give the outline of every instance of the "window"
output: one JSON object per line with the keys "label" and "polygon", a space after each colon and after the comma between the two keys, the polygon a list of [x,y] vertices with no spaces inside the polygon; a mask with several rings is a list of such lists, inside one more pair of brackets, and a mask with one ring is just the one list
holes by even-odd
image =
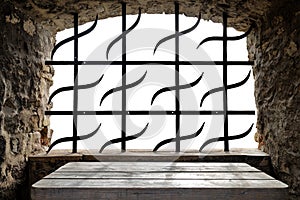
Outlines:
{"label": "window", "polygon": [[[131,61],[126,63],[126,80],[127,90],[121,88],[124,77],[122,71],[122,61],[124,61],[122,38],[116,42],[112,43],[124,30],[124,16],[99,21],[94,31],[78,39],[79,50],[78,59],[87,63],[80,63],[78,70],[78,86],[94,83],[93,87],[78,90],[78,114],[77,128],[78,136],[83,136],[93,132],[101,124],[96,134],[89,138],[78,141],[78,148],[89,149],[98,149],[104,152],[109,149],[130,149],[178,151],[198,151],[203,144],[213,138],[224,137],[223,71],[223,65],[218,63],[223,61],[223,54],[222,41],[209,41],[196,48],[205,38],[213,36],[223,36],[223,25],[201,20],[199,24],[197,18],[192,18],[177,14],[178,22],[176,26],[176,15],[155,15],[143,14],[141,15],[126,15],[126,30],[140,18],[135,28],[130,33],[126,34],[126,61]],[[246,39],[227,42],[227,54],[228,61],[246,61],[227,66],[227,86],[238,85],[241,86],[227,90],[228,120],[228,136],[235,136],[251,130],[247,136],[238,140],[230,140],[230,148],[239,147],[257,147],[253,135],[256,130],[248,128],[256,121],[254,111],[253,80],[251,70],[251,66],[247,60]],[[73,110],[73,91],[66,91],[52,98],[53,106],[51,120],[51,126],[54,130],[52,141],[65,137],[72,137],[73,116],[69,112]],[[51,93],[62,87],[74,85],[73,65],[54,65],[55,69],[54,84],[50,92]],[[69,42],[60,47],[54,55],[53,61],[72,61],[74,57],[74,42]],[[180,31],[191,29],[194,25],[195,29],[188,33],[176,36],[168,40],[162,40],[174,34],[174,26]],[[57,34],[58,41],[73,35],[74,29],[69,29]],[[210,143],[203,150],[224,148],[224,141]],[[245,34],[230,28],[226,28],[228,37]],[[93,26],[92,22],[78,27],[79,34]],[[57,144],[54,148],[72,148],[71,142]],[[125,127],[126,136],[128,141],[121,141],[121,131]],[[103,65],[94,65],[87,61],[106,61]],[[55,111],[68,111],[69,115],[55,115]],[[126,109],[122,108],[125,93]],[[176,143],[176,134],[182,141]],[[220,88],[219,92],[213,93],[214,88]],[[180,100],[177,104],[175,99],[179,94]],[[203,97],[208,91],[212,91],[207,97]],[[176,44],[179,53],[176,59]],[[179,106],[180,115],[175,114]],[[150,61],[138,64],[139,61]],[[113,93],[107,92],[115,88]],[[179,69],[178,74],[175,69]],[[177,59],[178,63],[173,62]]]}

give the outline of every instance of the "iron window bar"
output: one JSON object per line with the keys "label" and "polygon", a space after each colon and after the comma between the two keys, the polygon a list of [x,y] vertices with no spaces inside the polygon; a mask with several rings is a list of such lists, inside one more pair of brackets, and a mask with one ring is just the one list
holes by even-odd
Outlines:
{"label": "iron window bar", "polygon": [[[228,73],[227,68],[230,65],[253,65],[254,61],[228,61],[227,54],[227,42],[239,40],[245,37],[251,32],[253,25],[249,28],[249,30],[240,36],[230,37],[227,36],[227,13],[223,12],[223,36],[217,37],[209,37],[205,39],[199,44],[197,48],[204,43],[211,41],[222,41],[223,53],[223,61],[179,61],[179,43],[180,35],[193,31],[199,23],[201,18],[201,13],[199,15],[197,23],[189,29],[179,32],[179,4],[175,1],[175,33],[159,41],[154,49],[154,53],[160,44],[170,39],[175,38],[175,57],[174,61],[128,61],[126,57],[126,34],[133,30],[138,23],[141,15],[141,9],[139,9],[139,13],[137,21],[128,29],[126,29],[126,3],[122,3],[122,34],[110,43],[107,49],[107,60],[110,48],[118,41],[122,40],[122,61],[78,61],[78,39],[83,36],[89,34],[97,25],[98,15],[92,27],[81,33],[78,33],[78,13],[74,13],[74,36],[68,38],[58,43],[54,48],[52,52],[50,61],[45,61],[46,65],[68,65],[73,66],[74,74],[74,86],[64,87],[60,88],[53,92],[49,99],[49,104],[55,95],[66,91],[73,90],[73,111],[45,111],[45,115],[73,115],[73,133],[72,137],[66,137],[58,139],[51,144],[47,152],[48,154],[54,146],[63,142],[72,142],[72,152],[77,153],[77,141],[89,138],[96,134],[100,128],[101,124],[92,132],[83,136],[78,136],[77,132],[78,116],[83,115],[121,115],[121,137],[108,141],[101,147],[100,152],[111,143],[121,143],[121,152],[126,151],[126,141],[133,140],[142,135],[146,130],[149,124],[140,132],[134,135],[126,136],[126,117],[129,115],[174,115],[176,118],[175,123],[176,129],[176,133],[174,138],[167,139],[162,141],[156,145],[153,151],[157,151],[163,145],[171,142],[175,142],[175,151],[180,153],[180,141],[193,138],[198,137],[205,125],[205,121],[196,133],[189,135],[181,136],[180,131],[180,115],[224,115],[224,136],[209,139],[203,143],[199,150],[202,151],[204,147],[211,143],[220,141],[224,141],[224,151],[229,151],[229,141],[242,138],[248,135],[251,131],[254,124],[245,132],[241,134],[233,136],[228,136],[228,115],[255,115],[255,111],[251,110],[242,110],[236,111],[228,110],[228,103],[227,90],[242,86],[249,79],[251,70],[245,79],[240,82],[230,85],[226,82]],[[126,90],[139,84],[143,79],[143,77],[136,83],[126,85],[126,66],[129,65],[175,65],[175,86],[161,89],[161,91],[157,91],[152,98],[152,103],[156,96],[165,91],[175,90],[175,110],[159,111],[140,110],[132,111],[126,109]],[[94,87],[102,80],[103,76],[97,81],[91,84],[83,85],[78,84],[78,65],[107,65],[111,66],[118,65],[122,65],[122,84],[119,88],[122,95],[122,110],[100,111],[82,111],[78,110],[78,93],[79,89],[85,89]],[[191,87],[194,85],[179,85],[179,77],[180,67],[185,65],[199,65],[222,66],[223,70],[223,86],[221,87],[212,89],[205,93],[200,102],[200,108],[205,98],[211,94],[218,92],[222,92],[223,96],[223,110],[180,110],[180,90],[184,87]],[[74,41],[74,57],[73,61],[53,61],[53,56],[58,48],[71,41]],[[201,80],[203,73],[197,83]],[[110,91],[106,92],[108,96]],[[112,88],[111,93],[114,92]]]}

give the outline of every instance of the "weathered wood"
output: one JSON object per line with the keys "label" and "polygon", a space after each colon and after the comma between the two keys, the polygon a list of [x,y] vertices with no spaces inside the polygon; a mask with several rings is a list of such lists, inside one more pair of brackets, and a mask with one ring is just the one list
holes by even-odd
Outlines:
{"label": "weathered wood", "polygon": [[[85,200],[105,200],[172,200],[209,200],[213,199],[218,200],[274,200],[280,200],[287,199],[287,194],[279,190],[269,189],[258,189],[254,188],[246,189],[215,189],[217,188],[209,189],[179,189],[175,188],[165,189],[149,189],[145,190],[137,189],[131,189],[129,190],[124,188],[110,189],[88,189],[88,188],[79,190],[77,189],[67,188],[63,190],[58,188],[54,189],[34,190],[32,192],[33,200],[37,199],[42,200],[72,200],[76,199]],[[47,195],[45,198],[45,193]]]}
{"label": "weathered wood", "polygon": [[104,172],[71,172],[66,171],[62,172],[55,172],[45,177],[45,179],[87,179],[85,178],[94,179],[118,179],[116,180],[125,179],[179,179],[200,180],[198,179],[205,180],[249,180],[247,179],[254,180],[272,180],[272,177],[262,172],[232,172],[228,173],[224,172],[215,172],[211,173],[203,172],[182,172],[178,173],[168,172],[157,172],[153,173],[143,172],[114,172],[110,173]]}
{"label": "weathered wood", "polygon": [[199,180],[171,179],[172,178],[162,180],[150,179],[152,180],[146,179],[122,179],[118,180],[114,179],[92,179],[86,178],[88,179],[43,179],[36,184],[34,184],[35,187],[46,188],[79,188],[77,189],[86,188],[99,188],[97,189],[106,188],[128,188],[126,189],[135,188],[143,189],[152,188],[158,188],[162,189],[167,188],[275,188],[284,188],[285,184],[281,183],[276,180],[213,180]]}
{"label": "weathered wood", "polygon": [[103,199],[186,199],[281,199],[285,197],[287,190],[287,185],[244,163],[194,163],[186,162],[182,163],[146,162],[142,163],[122,162],[111,163],[107,162],[78,162],[74,163],[68,163],[32,186],[32,199]]}
{"label": "weathered wood", "polygon": [[219,172],[233,172],[237,171],[244,172],[249,172],[254,171],[259,172],[259,170],[244,163],[226,163],[215,163],[216,165],[215,167],[214,163],[199,163],[199,166],[196,165],[196,163],[191,163],[187,162],[183,163],[154,162],[132,163],[122,164],[122,162],[116,162],[118,163],[110,162],[84,162],[79,164],[77,163],[69,163],[60,168],[59,167],[59,171],[86,171],[87,167],[91,171],[96,172],[105,171],[109,172],[114,171],[129,171],[133,172],[140,171],[155,171],[162,172],[166,171],[171,172],[179,172],[183,171],[188,172],[196,172],[200,171],[205,172],[210,172],[214,171]]}
{"label": "weathered wood", "polygon": [[[134,162],[136,163],[128,162],[82,162],[81,161],[80,166],[89,166],[87,167],[94,166],[101,166],[99,165],[105,166],[109,165],[109,166],[113,165],[114,166],[155,166],[161,167],[162,166],[168,166],[189,167],[193,166],[200,167],[226,167],[230,166],[235,167],[249,167],[249,165],[245,163],[232,163],[212,162]],[[78,167],[77,163],[73,162],[70,162],[63,166],[66,167],[72,167],[70,166]]]}
{"label": "weathered wood", "polygon": [[29,184],[30,186],[40,180],[45,176],[51,173],[68,162],[105,162],[119,161],[126,162],[133,162],[137,163],[142,162],[197,162],[195,163],[204,162],[221,162],[230,163],[241,162],[246,163],[270,175],[273,174],[269,155],[257,149],[236,149],[232,148],[229,153],[222,150],[216,150],[208,152],[199,152],[193,151],[177,153],[173,152],[151,152],[143,151],[139,150],[139,151],[128,150],[127,152],[113,151],[109,150],[102,153],[98,153],[99,149],[95,150],[78,150],[79,153],[73,154],[71,150],[53,150],[48,154],[43,153],[41,154],[29,156],[28,169],[29,167]]}

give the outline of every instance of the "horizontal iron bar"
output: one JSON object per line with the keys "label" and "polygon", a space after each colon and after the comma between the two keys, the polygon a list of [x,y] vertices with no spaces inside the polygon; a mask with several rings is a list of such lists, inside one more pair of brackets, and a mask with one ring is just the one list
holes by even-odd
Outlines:
{"label": "horizontal iron bar", "polygon": [[[159,64],[166,65],[175,65],[177,61],[79,61],[75,64],[82,65],[121,65],[125,62],[126,65],[142,65],[146,64],[159,65]],[[227,61],[226,63],[222,61],[179,61],[179,65],[221,65],[225,64],[230,65],[254,65],[254,61]],[[74,65],[76,61],[45,61],[46,65]]]}
{"label": "horizontal iron bar", "polygon": [[[136,111],[125,111],[126,116],[127,115],[176,115],[177,113],[176,111],[169,111],[171,110],[165,111],[152,111],[142,110],[138,110]],[[178,114],[183,115],[224,115],[224,111],[199,111],[183,110],[178,113]],[[106,110],[102,111],[77,111],[77,115],[122,115],[123,111],[109,111]],[[45,111],[46,116],[47,115],[73,115],[73,111]],[[227,114],[230,115],[255,115],[255,111],[228,111]]]}
{"label": "horizontal iron bar", "polygon": [[45,111],[45,115],[73,115],[73,111]]}

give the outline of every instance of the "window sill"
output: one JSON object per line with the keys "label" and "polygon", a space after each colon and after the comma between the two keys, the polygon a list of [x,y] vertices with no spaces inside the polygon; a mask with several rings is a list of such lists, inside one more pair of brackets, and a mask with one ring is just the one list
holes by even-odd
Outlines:
{"label": "window sill", "polygon": [[48,154],[45,153],[32,156],[29,157],[29,183],[31,185],[45,176],[49,174],[68,162],[80,162],[84,161],[89,162],[101,161],[110,162],[118,161],[135,162],[177,162],[175,161],[188,162],[243,162],[259,169],[268,174],[273,175],[270,158],[269,155],[257,149],[231,149],[229,153],[222,150],[217,150],[209,152],[200,153],[195,151],[191,152],[178,153],[172,152],[157,152],[134,150],[122,153],[114,151],[107,151],[100,154],[96,149],[95,151],[79,150],[78,153],[71,153],[71,150],[53,150]]}

